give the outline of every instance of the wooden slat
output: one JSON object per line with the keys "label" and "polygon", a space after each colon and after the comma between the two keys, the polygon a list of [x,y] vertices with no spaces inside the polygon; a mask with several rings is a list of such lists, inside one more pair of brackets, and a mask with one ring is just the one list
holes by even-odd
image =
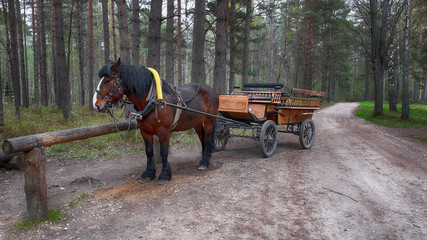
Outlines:
{"label": "wooden slat", "polygon": [[310,96],[316,96],[320,97],[324,96],[324,92],[321,92],[309,90],[293,88],[291,91],[293,93],[298,94],[302,94]]}

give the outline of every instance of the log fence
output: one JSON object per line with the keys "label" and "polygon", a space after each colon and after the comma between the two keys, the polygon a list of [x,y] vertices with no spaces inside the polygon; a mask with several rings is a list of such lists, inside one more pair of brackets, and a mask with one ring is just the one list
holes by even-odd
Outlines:
{"label": "log fence", "polygon": [[23,153],[23,163],[25,182],[24,190],[26,195],[27,211],[28,217],[32,219],[38,219],[47,217],[48,213],[47,193],[46,174],[46,161],[44,151],[44,147],[80,140],[86,139],[122,131],[134,129],[138,127],[136,121],[124,121],[122,122],[105,124],[79,128],[44,133],[7,139],[3,141],[2,146],[4,154],[10,154]]}

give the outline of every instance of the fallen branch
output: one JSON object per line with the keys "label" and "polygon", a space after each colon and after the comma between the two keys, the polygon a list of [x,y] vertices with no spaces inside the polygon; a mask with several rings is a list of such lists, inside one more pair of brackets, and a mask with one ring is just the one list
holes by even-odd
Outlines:
{"label": "fallen branch", "polygon": [[337,194],[348,198],[354,201],[354,202],[358,202],[358,201],[351,197],[342,193],[335,191],[334,190],[323,187],[322,188],[324,189]]}

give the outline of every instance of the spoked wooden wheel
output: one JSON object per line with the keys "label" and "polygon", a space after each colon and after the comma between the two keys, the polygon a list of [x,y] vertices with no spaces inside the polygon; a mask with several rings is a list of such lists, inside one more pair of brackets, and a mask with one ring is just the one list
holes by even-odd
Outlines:
{"label": "spoked wooden wheel", "polygon": [[311,119],[305,119],[301,125],[300,128],[299,138],[301,146],[305,149],[307,149],[311,148],[314,142],[315,138],[315,128],[314,121]]}
{"label": "spoked wooden wheel", "polygon": [[216,128],[214,135],[214,150],[217,152],[224,150],[228,142],[229,136],[229,128],[225,126],[217,125]]}
{"label": "spoked wooden wheel", "polygon": [[277,139],[278,131],[276,125],[272,120],[267,120],[262,126],[260,133],[259,140],[260,148],[262,155],[266,158],[270,157],[274,154],[277,144]]}

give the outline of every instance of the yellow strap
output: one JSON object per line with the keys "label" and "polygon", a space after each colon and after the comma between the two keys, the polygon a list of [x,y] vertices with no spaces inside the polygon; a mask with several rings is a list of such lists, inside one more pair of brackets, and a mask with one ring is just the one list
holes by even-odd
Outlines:
{"label": "yellow strap", "polygon": [[157,93],[158,99],[162,100],[163,98],[161,85],[161,81],[158,73],[155,69],[151,68],[146,68],[151,71],[154,76],[154,78],[156,86]]}

